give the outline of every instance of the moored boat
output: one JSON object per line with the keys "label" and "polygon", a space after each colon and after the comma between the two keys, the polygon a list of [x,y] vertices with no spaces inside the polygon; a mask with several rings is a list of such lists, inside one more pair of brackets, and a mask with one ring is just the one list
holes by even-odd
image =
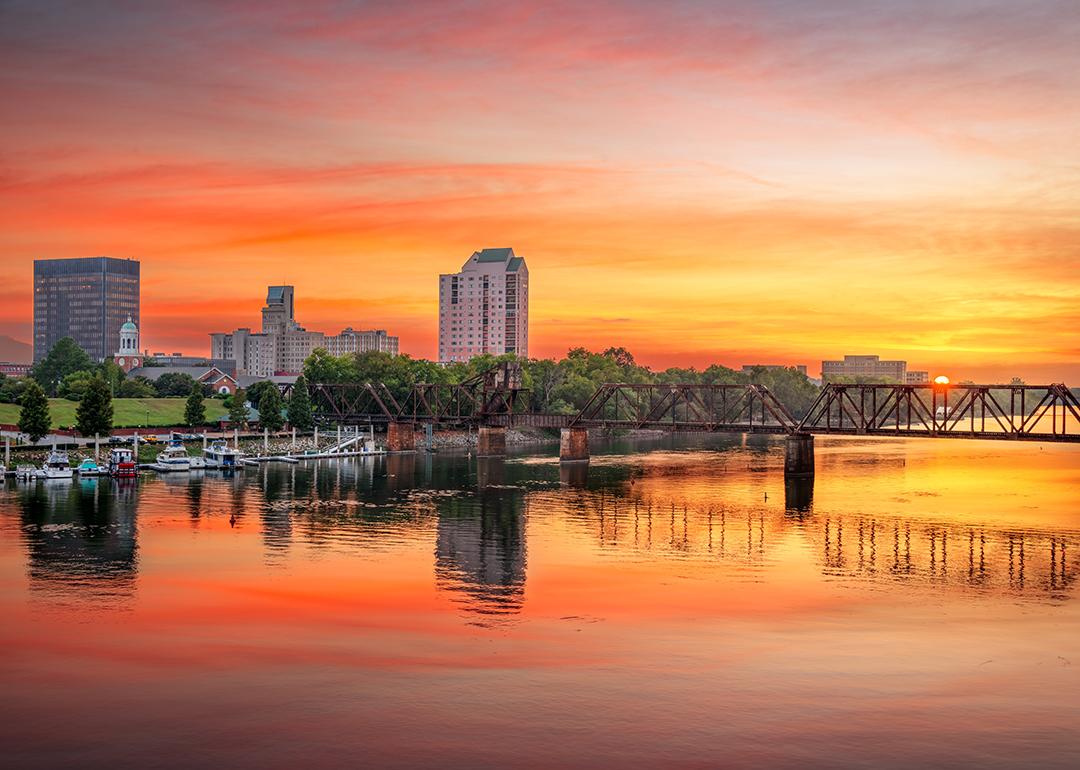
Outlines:
{"label": "moored boat", "polygon": [[106,471],[103,466],[99,466],[93,458],[84,458],[74,471],[81,477],[86,476],[93,476],[104,475]]}
{"label": "moored boat", "polygon": [[194,470],[201,470],[205,468],[206,464],[203,458],[190,456],[182,442],[174,440],[170,442],[164,451],[158,455],[155,463],[150,466],[154,469],[163,472],[184,472]]}
{"label": "moored boat", "polygon": [[66,452],[53,450],[49,455],[43,465],[35,474],[37,478],[46,480],[59,479],[73,479],[73,472]]}
{"label": "moored boat", "polygon": [[206,468],[223,469],[234,469],[240,466],[242,454],[239,450],[231,447],[223,440],[217,440],[204,449],[205,464]]}
{"label": "moored boat", "polygon": [[137,476],[138,472],[138,467],[132,449],[125,447],[117,447],[110,450],[109,459],[107,469],[110,476],[118,478],[133,478]]}

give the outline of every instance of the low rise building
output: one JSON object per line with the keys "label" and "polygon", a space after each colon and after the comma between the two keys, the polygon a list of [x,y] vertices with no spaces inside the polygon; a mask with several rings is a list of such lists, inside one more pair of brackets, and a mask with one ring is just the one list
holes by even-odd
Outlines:
{"label": "low rise building", "polygon": [[267,294],[266,304],[262,310],[262,330],[254,333],[250,328],[240,328],[228,333],[220,332],[211,334],[211,359],[232,361],[236,375],[266,379],[274,375],[295,375],[302,371],[304,362],[316,348],[322,348],[334,355],[375,351],[398,355],[400,341],[383,330],[354,330],[350,326],[337,335],[327,335],[322,332],[305,330],[295,319],[294,302],[294,286],[269,286]]}
{"label": "low rise building", "polygon": [[912,370],[906,371],[905,380],[905,384],[924,384],[930,382],[929,371]]}
{"label": "low rise building", "polygon": [[0,362],[0,373],[6,376],[19,377],[24,377],[29,374],[30,364],[7,362]]}
{"label": "low rise building", "polygon": [[881,379],[901,383],[906,382],[906,361],[898,360],[882,360],[876,355],[845,355],[843,360],[822,360],[822,381],[826,383],[837,378],[846,377],[861,379]]}
{"label": "low rise building", "polygon": [[237,381],[235,377],[215,367],[197,366],[186,366],[164,367],[152,366],[154,367],[140,367],[132,369],[127,373],[129,377],[141,377],[153,383],[161,377],[171,373],[186,374],[199,383],[210,386],[214,392],[221,394],[233,394],[237,387]]}

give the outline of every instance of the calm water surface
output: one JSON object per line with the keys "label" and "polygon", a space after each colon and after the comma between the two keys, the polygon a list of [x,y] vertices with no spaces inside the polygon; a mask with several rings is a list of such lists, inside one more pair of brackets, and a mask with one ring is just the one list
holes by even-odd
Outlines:
{"label": "calm water surface", "polygon": [[781,443],[727,437],[610,446],[587,466],[561,469],[550,450],[487,461],[461,455],[405,456],[250,469],[241,475],[23,484],[0,487],[0,744],[6,767],[284,767],[337,765],[403,767],[1043,766],[1080,767],[1080,447],[971,441],[817,439],[817,479],[785,488]]}

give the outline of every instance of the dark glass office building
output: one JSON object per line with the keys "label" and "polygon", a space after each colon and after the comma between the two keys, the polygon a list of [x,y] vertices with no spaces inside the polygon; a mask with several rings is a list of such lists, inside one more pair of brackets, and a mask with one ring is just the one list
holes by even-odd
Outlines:
{"label": "dark glass office building", "polygon": [[101,360],[116,353],[119,348],[119,329],[129,316],[140,328],[140,263],[136,260],[105,257],[36,260],[34,267],[34,361],[41,360],[58,340],[66,336],[72,337],[94,360]]}

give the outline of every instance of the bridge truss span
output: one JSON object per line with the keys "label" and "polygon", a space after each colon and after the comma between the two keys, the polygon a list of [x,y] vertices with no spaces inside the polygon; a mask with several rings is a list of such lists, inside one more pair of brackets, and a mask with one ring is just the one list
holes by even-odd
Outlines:
{"label": "bridge truss span", "polygon": [[598,389],[580,412],[569,420],[569,427],[587,427],[651,429],[678,431],[733,432],[782,434],[794,432],[799,422],[765,385],[753,384],[740,385],[656,384],[607,383]]}
{"label": "bridge truss span", "polygon": [[1048,441],[1080,441],[1080,402],[1064,384],[1038,385],[986,385],[966,384],[945,386],[932,384],[827,384],[795,430],[807,433],[978,438]]}
{"label": "bridge truss span", "polygon": [[1080,442],[1080,401],[1066,385],[886,384],[826,384],[805,414],[798,414],[762,384],[606,383],[598,388],[579,412],[571,415],[538,413],[526,410],[520,364],[503,363],[459,383],[396,385],[393,389],[385,383],[311,384],[312,408],[319,420],[345,424],[368,423],[427,423],[450,427],[496,427],[650,429],[677,432],[718,432],[770,434],[807,437],[814,434],[837,434]]}

